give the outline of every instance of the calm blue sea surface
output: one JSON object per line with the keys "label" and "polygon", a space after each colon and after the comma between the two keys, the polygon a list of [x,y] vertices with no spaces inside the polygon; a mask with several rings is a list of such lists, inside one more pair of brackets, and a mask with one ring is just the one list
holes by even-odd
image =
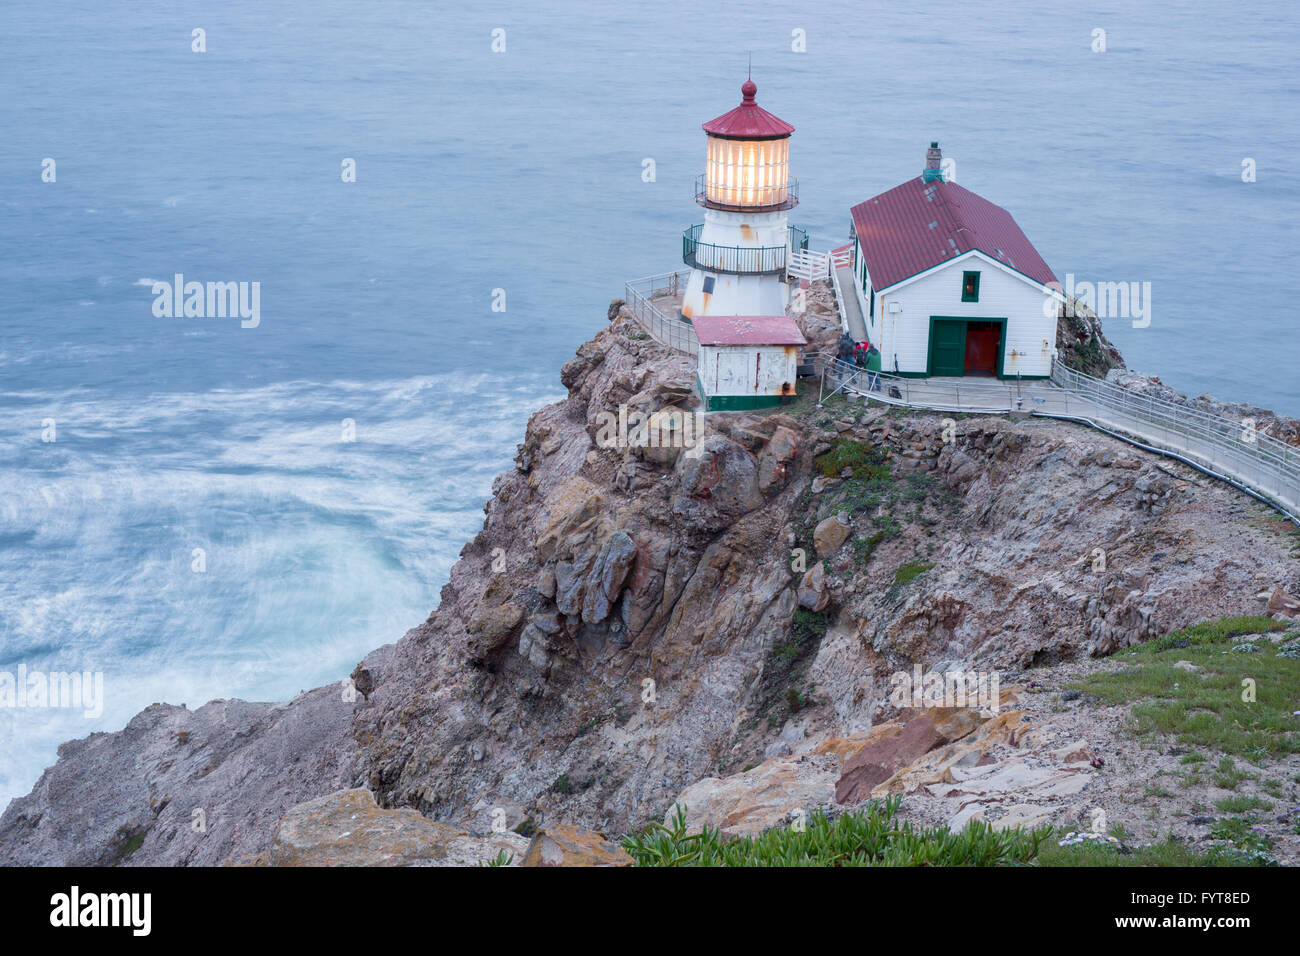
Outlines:
{"label": "calm blue sea surface", "polygon": [[[424,620],[535,407],[560,396],[558,366],[598,328],[626,278],[679,268],[680,231],[701,217],[690,192],[704,161],[700,123],[736,105],[750,50],[760,103],[797,126],[791,156],[803,203],[793,216],[826,246],[847,236],[849,206],[917,174],[931,138],[957,161],[957,181],[1009,209],[1061,278],[1152,283],[1151,326],[1106,325],[1130,363],[1191,394],[1207,391],[1300,415],[1300,326],[1292,303],[1300,194],[1294,167],[1300,132],[1297,12],[1287,4],[1040,5],[807,3],[470,5],[391,0],[185,4],[109,1],[3,5],[0,19],[0,673],[32,668],[104,672],[104,714],[0,707],[0,802],[29,788],[62,740],[116,727],[153,700],[196,705],[222,695],[276,700],[346,675],[363,653]],[[260,282],[261,324],[245,330],[235,318],[155,318],[151,285],[178,273],[193,281]],[[356,161],[356,183],[340,181],[344,158]],[[206,30],[206,53],[191,51],[193,29]],[[1257,182],[1242,182],[1243,159],[1256,162]],[[505,53],[491,51],[493,29],[505,29]],[[1106,52],[1092,52],[1094,28],[1106,30]],[[55,160],[55,182],[42,182],[44,159]]]}

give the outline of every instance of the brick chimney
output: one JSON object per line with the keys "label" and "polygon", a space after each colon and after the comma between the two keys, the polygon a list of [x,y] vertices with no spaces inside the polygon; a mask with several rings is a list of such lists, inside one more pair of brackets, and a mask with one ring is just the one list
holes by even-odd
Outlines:
{"label": "brick chimney", "polygon": [[943,180],[943,175],[941,169],[942,154],[937,141],[932,141],[926,152],[926,164],[923,174],[923,181],[927,183],[936,180]]}

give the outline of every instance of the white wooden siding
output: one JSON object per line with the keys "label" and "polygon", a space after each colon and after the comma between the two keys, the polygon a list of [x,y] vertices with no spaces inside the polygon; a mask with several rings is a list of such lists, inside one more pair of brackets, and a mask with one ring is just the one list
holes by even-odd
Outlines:
{"label": "white wooden siding", "polygon": [[[953,261],[918,279],[877,294],[877,312],[880,317],[880,346],[883,371],[898,371],[927,373],[930,316],[948,316],[962,318],[1006,318],[1003,375],[1047,376],[1050,372],[1057,327],[1054,306],[1050,317],[1043,313],[1048,294],[1041,287],[1011,274],[975,255]],[[962,302],[961,296],[964,271],[980,272],[979,302]],[[888,311],[894,301],[902,307],[898,314]]]}
{"label": "white wooden siding", "polygon": [[783,385],[795,385],[797,370],[797,349],[793,346],[702,346],[699,355],[700,380],[707,395],[746,396],[781,395]]}

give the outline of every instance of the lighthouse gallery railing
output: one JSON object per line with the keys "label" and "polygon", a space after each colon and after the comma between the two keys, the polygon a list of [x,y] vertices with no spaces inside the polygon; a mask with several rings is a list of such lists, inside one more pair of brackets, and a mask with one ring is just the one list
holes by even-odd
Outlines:
{"label": "lighthouse gallery railing", "polygon": [[[710,182],[707,174],[701,174],[696,177],[694,190],[696,203],[704,207],[736,212],[748,212],[790,209],[798,205],[799,182],[793,177],[783,184],[767,184],[757,187],[742,185],[731,186]],[[770,195],[778,201],[768,205],[743,201],[748,194],[756,190]]]}
{"label": "lighthouse gallery railing", "polygon": [[805,230],[794,226],[788,227],[788,243],[782,246],[760,247],[724,246],[698,242],[704,224],[697,224],[686,229],[683,234],[683,260],[686,265],[706,271],[731,274],[760,274],[785,272],[787,265],[787,253],[792,248],[806,250],[808,245],[808,236]]}

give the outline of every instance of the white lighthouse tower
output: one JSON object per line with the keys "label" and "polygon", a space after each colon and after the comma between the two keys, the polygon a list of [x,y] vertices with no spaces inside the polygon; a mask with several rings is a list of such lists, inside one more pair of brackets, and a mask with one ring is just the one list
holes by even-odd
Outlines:
{"label": "white lighthouse tower", "polygon": [[707,142],[707,171],[696,180],[696,202],[705,208],[704,223],[690,227],[683,235],[683,260],[692,270],[681,308],[683,318],[716,315],[783,316],[790,298],[785,273],[793,239],[795,247],[807,248],[807,235],[801,230],[788,228],[787,211],[797,205],[797,183],[788,176],[789,143],[794,127],[756,105],[756,85],[748,79],[741,88],[743,99],[738,107],[703,125]]}
{"label": "white lighthouse tower", "polygon": [[739,107],[703,125],[708,145],[707,164],[704,175],[695,179],[695,201],[705,208],[705,221],[686,230],[681,239],[681,258],[692,270],[681,305],[681,316],[732,315],[783,315],[790,298],[785,276],[792,240],[797,247],[807,248],[807,235],[799,229],[789,229],[784,213],[798,205],[798,183],[789,177],[790,136],[795,129],[754,102],[754,79],[746,79]]}

